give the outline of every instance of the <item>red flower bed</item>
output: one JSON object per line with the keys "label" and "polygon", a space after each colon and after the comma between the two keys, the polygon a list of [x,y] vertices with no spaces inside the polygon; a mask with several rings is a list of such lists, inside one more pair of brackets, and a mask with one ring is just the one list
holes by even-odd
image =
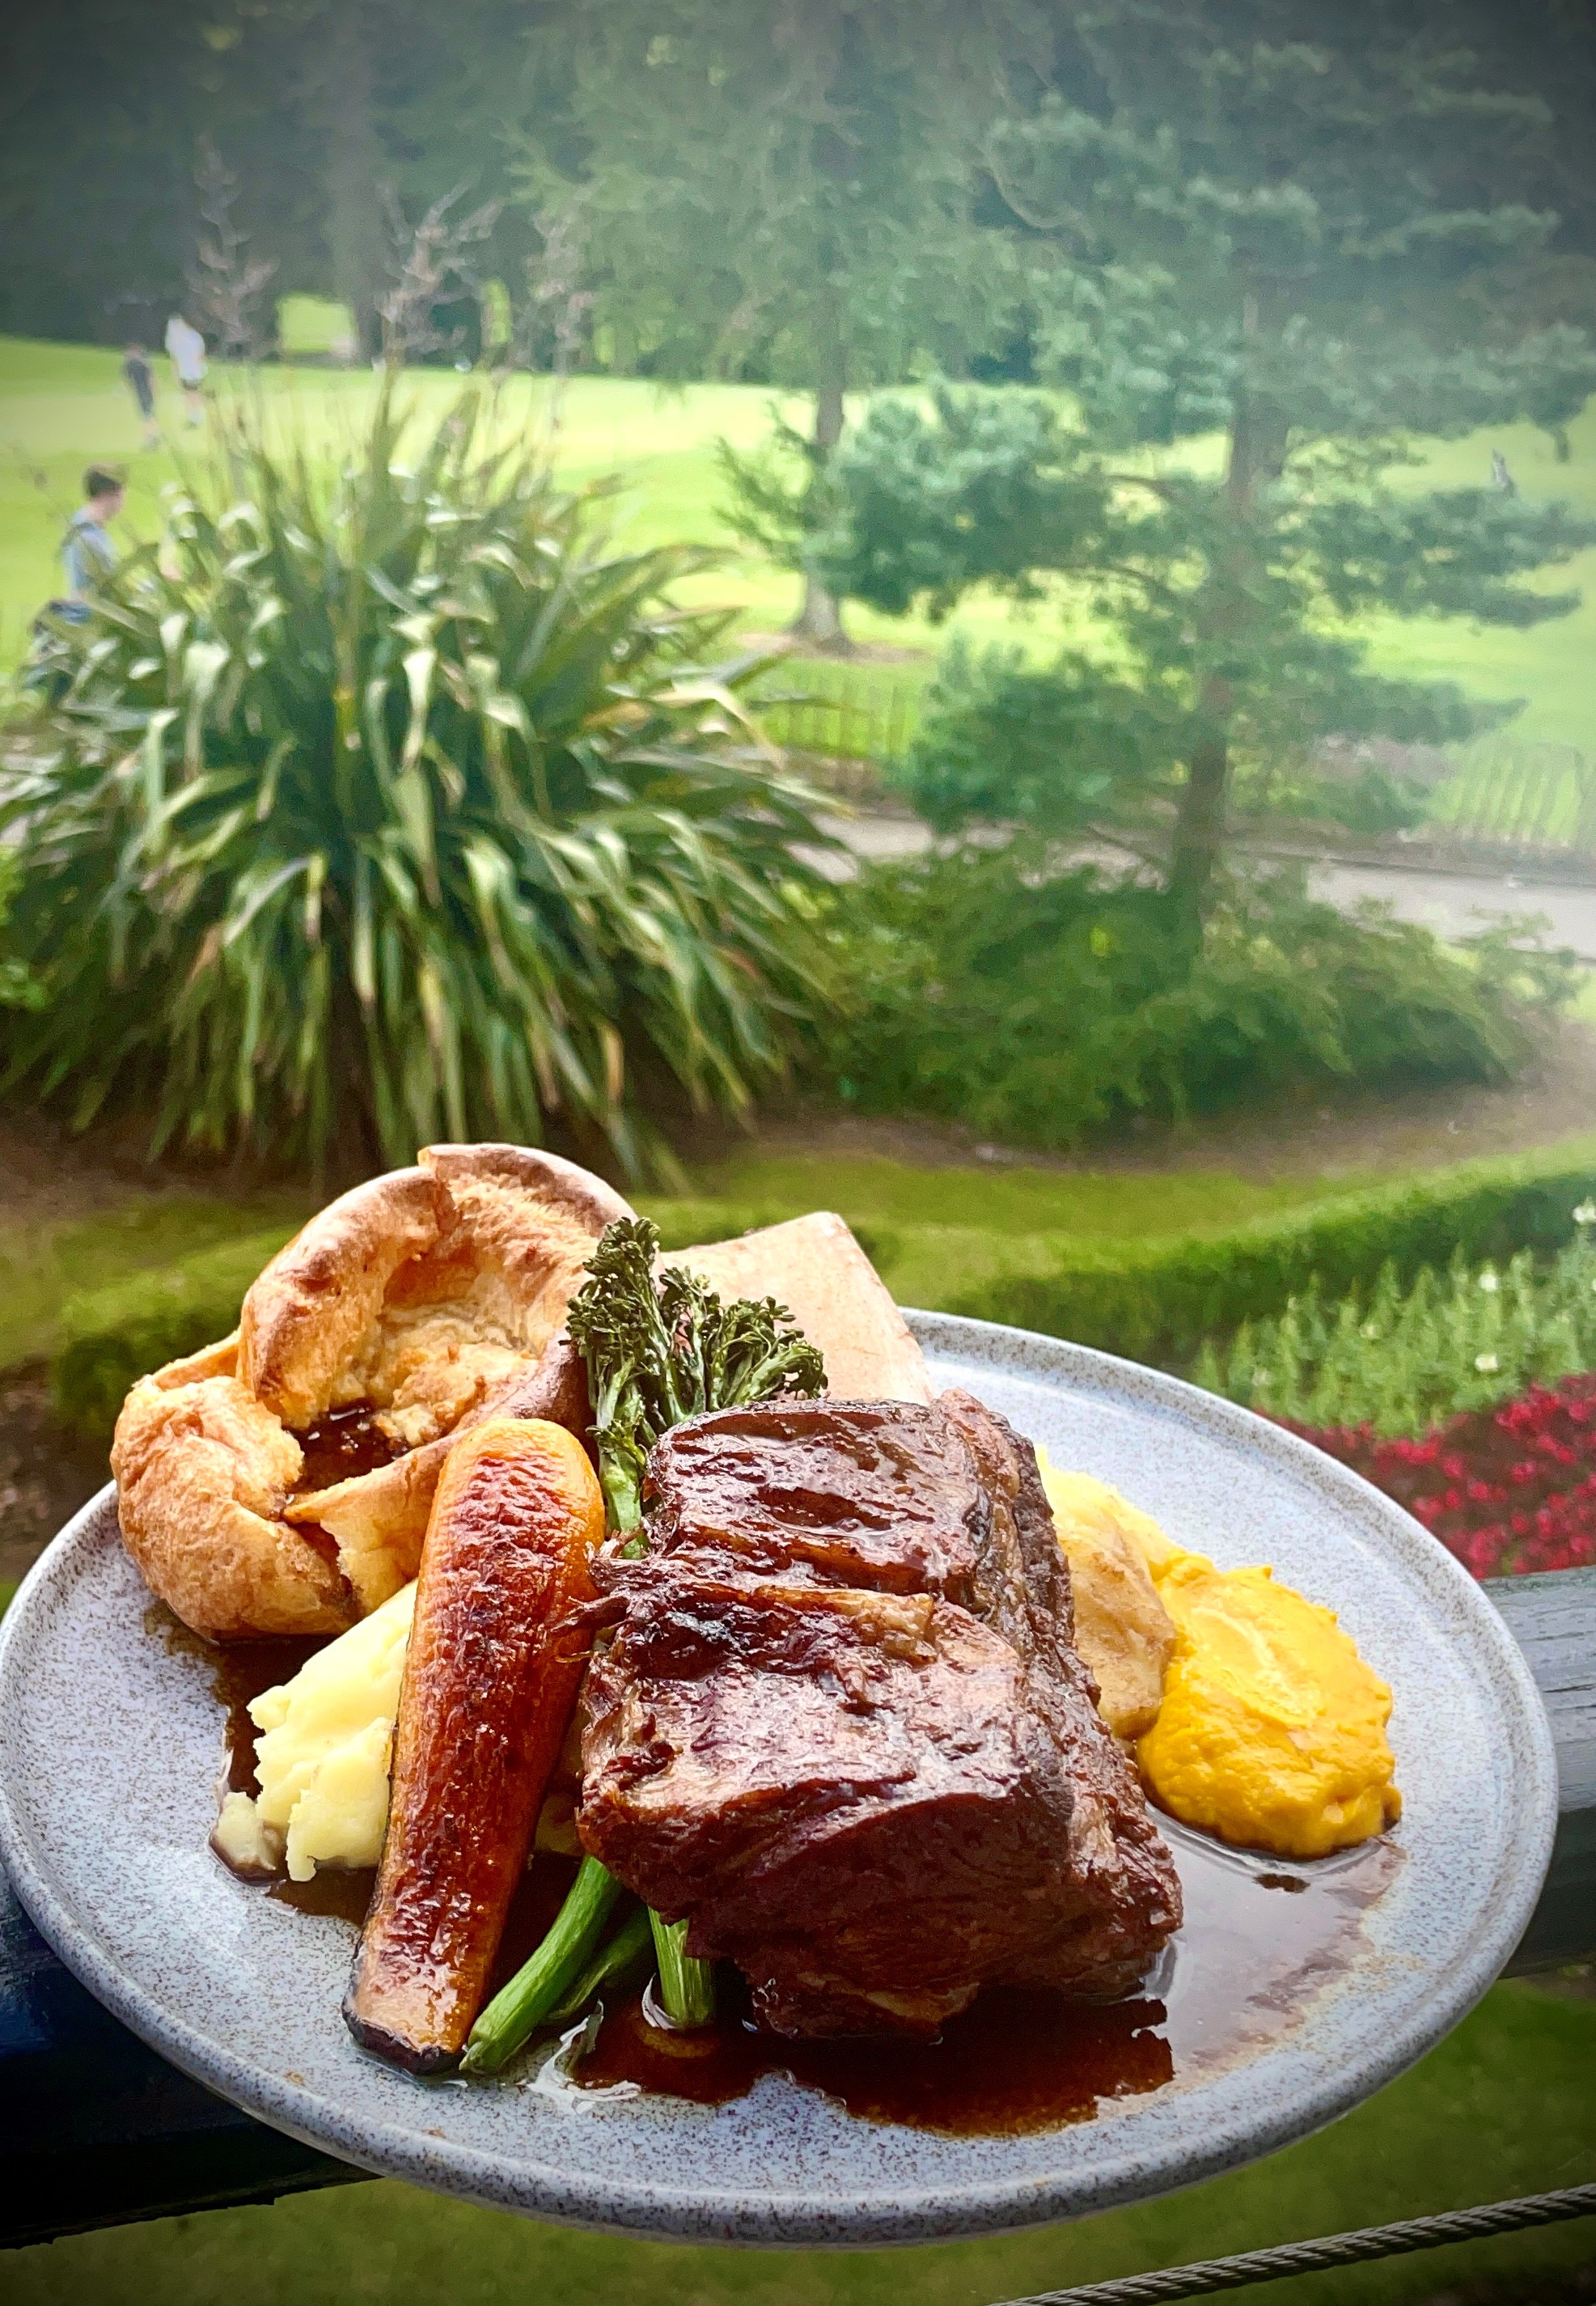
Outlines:
{"label": "red flower bed", "polygon": [[1459,1413],[1419,1439],[1378,1439],[1368,1426],[1319,1431],[1279,1420],[1362,1474],[1409,1510],[1477,1577],[1581,1567],[1596,1562],[1596,1374],[1581,1374],[1550,1388],[1540,1387],[1499,1409]]}

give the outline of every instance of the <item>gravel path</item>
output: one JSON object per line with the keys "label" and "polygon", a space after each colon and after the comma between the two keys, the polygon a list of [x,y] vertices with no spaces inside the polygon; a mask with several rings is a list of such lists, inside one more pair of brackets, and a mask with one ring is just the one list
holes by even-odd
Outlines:
{"label": "gravel path", "polygon": [[[1470,935],[1504,916],[1540,916],[1549,922],[1551,941],[1571,947],[1580,959],[1596,965],[1596,886],[1518,880],[1510,875],[1446,873],[1434,868],[1330,862],[1310,867],[1310,885],[1314,894],[1344,908],[1368,898],[1390,905],[1398,918],[1431,927],[1449,938]],[[827,824],[856,856],[874,861],[915,855],[930,846],[930,834],[917,820],[899,815],[864,814],[829,820]],[[1099,861],[1112,862],[1109,852],[1102,851]]]}

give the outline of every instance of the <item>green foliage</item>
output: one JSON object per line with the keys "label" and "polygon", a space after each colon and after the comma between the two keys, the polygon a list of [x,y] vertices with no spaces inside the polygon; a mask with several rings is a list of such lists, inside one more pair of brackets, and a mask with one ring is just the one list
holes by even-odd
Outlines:
{"label": "green foliage", "polygon": [[1379,1437],[1417,1436],[1452,1413],[1481,1409],[1596,1365],[1596,1205],[1580,1204],[1580,1235],[1546,1268],[1526,1249],[1501,1265],[1472,1266],[1457,1249],[1442,1273],[1425,1266],[1405,1285],[1395,1264],[1385,1265],[1373,1285],[1331,1302],[1317,1279],[1276,1318],[1244,1322],[1227,1345],[1206,1342],[1192,1370],[1194,1381],[1247,1405],[1319,1429],[1370,1423]]}
{"label": "green foliage", "polygon": [[1337,627],[1378,605],[1404,615],[1463,614],[1517,627],[1567,612],[1578,596],[1530,588],[1524,576],[1596,541],[1596,524],[1559,504],[1538,508],[1482,490],[1397,500],[1371,465],[1307,453],[1275,479],[1250,523],[1259,564],[1221,614],[1212,589],[1237,540],[1225,490],[1189,472],[1116,474],[1105,447],[1039,395],[939,393],[929,406],[878,402],[837,451],[829,483],[838,510],[813,549],[815,569],[830,589],[900,615],[917,603],[943,615],[978,580],[1027,598],[1050,576],[1082,586],[1114,642],[1037,666],[1011,647],[977,656],[954,641],[907,764],[909,796],[944,830],[984,817],[1011,817],[1058,830],[1144,810],[1155,794],[1177,799],[1195,750],[1220,739],[1232,764],[1266,771],[1319,737],[1378,735],[1432,745],[1462,739],[1501,719],[1506,707],[1467,701],[1454,686],[1390,680],[1364,668],[1362,645]]}
{"label": "green foliage", "polygon": [[1033,393],[952,390],[938,386],[926,406],[888,398],[875,402],[840,447],[834,462],[838,500],[832,529],[822,543],[819,558],[832,588],[899,617],[920,602],[934,618],[944,618],[976,583],[999,585],[1024,599],[1035,599],[1042,587],[1037,571],[1073,568],[1072,550],[1083,545],[1079,574],[1091,569],[1088,542],[1101,534],[1110,509],[1111,487],[1087,460],[1080,438],[1054,401]]}
{"label": "green foliage", "polygon": [[808,564],[814,537],[824,528],[832,510],[824,450],[772,413],[771,431],[764,441],[746,456],[723,438],[716,445],[716,464],[730,492],[721,509],[723,522],[730,531],[777,566],[802,573]]}
{"label": "green foliage", "polygon": [[66,1339],[52,1362],[52,1389],[56,1409],[66,1422],[90,1438],[107,1439],[127,1390],[139,1377],[225,1337],[236,1326],[242,1298],[268,1260],[289,1235],[278,1227],[192,1254],[175,1264],[68,1298],[61,1319]]}
{"label": "green foliage", "polygon": [[560,493],[533,447],[495,442],[493,406],[473,393],[416,438],[386,389],[362,438],[331,476],[245,423],[224,434],[218,469],[174,497],[163,542],[131,556],[107,583],[92,622],[60,634],[66,693],[41,706],[0,791],[0,826],[25,849],[12,936],[50,996],[48,1014],[1,1027],[4,1084],[65,1097],[80,1125],[112,1099],[153,1113],[154,1137],[320,1160],[331,1148],[402,1163],[430,1136],[500,1136],[537,1142],[556,1124],[636,1173],[651,1144],[645,1102],[738,1109],[781,1066],[793,1021],[824,996],[789,844],[816,839],[807,789],[773,771],[747,732],[735,691],[752,662],[709,663],[725,620],[675,610],[663,589],[697,561],[678,549],[618,554],[593,530],[590,498]]}
{"label": "green foliage", "polygon": [[1029,662],[1017,645],[994,645],[977,654],[960,635],[953,639],[926,694],[919,724],[897,780],[932,827],[953,833],[975,821],[1010,821],[1058,833],[1136,818],[1151,796],[1172,782],[1161,755],[1161,726],[1173,717],[1157,695],[1114,679],[1076,655],[1043,668]]}
{"label": "green foliage", "polygon": [[7,926],[21,867],[14,854],[0,849],[0,1009],[36,1009],[43,1006],[46,996],[43,985],[23,959],[8,950]]}
{"label": "green foliage", "polygon": [[708,0],[614,0],[606,7],[549,13],[529,38],[533,69],[565,93],[560,122],[527,149],[528,190],[538,203],[577,209],[597,253],[594,319],[658,375],[744,374],[830,393],[904,378],[920,357],[956,361],[979,346],[1013,299],[1001,242],[976,228],[971,194],[981,133],[1001,105],[1005,64],[1046,47],[1041,12],[1027,0],[899,0],[807,9],[799,18]]}
{"label": "green foliage", "polygon": [[[3,75],[16,97],[0,147],[0,234],[10,254],[0,286],[0,329],[96,341],[126,333],[158,339],[167,312],[185,299],[194,256],[196,143],[208,135],[243,184],[241,210],[254,252],[277,263],[280,288],[351,297],[367,322],[383,283],[385,187],[414,216],[451,186],[469,181],[480,200],[507,193],[509,130],[525,134],[544,109],[545,91],[525,73],[525,11],[519,0],[459,0],[446,13],[418,0],[384,0],[380,14],[327,0],[271,0],[200,16],[185,0],[74,0],[73,7],[8,19]],[[505,215],[484,268],[513,278],[531,238],[523,219]],[[85,56],[119,96],[112,106],[85,100]]]}
{"label": "green foliage", "polygon": [[1307,1084],[1506,1079],[1532,1047],[1534,1020],[1572,995],[1578,978],[1570,957],[1517,948],[1506,930],[1475,939],[1465,959],[1429,933],[1365,907],[1354,918],[1307,899],[1297,877],[1232,887],[1210,920],[1193,961],[1161,893],[1082,870],[1059,873],[1016,845],[994,852],[964,851],[871,868],[834,901],[832,938],[839,979],[852,988],[850,1005],[824,1041],[825,1071],[845,1099],[869,1112],[923,1111],[1007,1142],[1063,1148],[1135,1112],[1174,1120]]}

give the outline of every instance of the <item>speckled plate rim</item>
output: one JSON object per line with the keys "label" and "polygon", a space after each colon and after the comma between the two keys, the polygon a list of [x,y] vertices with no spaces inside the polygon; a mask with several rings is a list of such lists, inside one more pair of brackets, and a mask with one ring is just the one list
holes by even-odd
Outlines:
{"label": "speckled plate rim", "polygon": [[[184,2011],[121,1964],[77,1911],[25,1819],[29,1787],[13,1781],[8,1727],[30,1646],[47,1637],[84,1552],[108,1543],[110,1487],[71,1521],[25,1579],[0,1629],[0,1858],[24,1908],[65,1966],[136,2034],[180,2069],[272,2126],[364,2169],[542,2218],[650,2237],[793,2247],[866,2247],[974,2236],[1082,2216],[1200,2182],[1319,2129],[1404,2071],[1453,2027],[1493,1982],[1529,1922],[1549,1860],[1557,1818],[1557,1766],[1545,1710],[1519,1647],[1480,1587],[1416,1523],[1353,1473],[1252,1413],[1158,1372],[1047,1337],[959,1317],[910,1312],[910,1325],[931,1356],[1003,1379],[1105,1397],[1273,1462],[1396,1565],[1489,1688],[1512,1782],[1488,1879],[1475,1900],[1466,1950],[1431,1968],[1395,2023],[1339,2058],[1294,2054],[1285,2104],[1260,2083],[1259,2061],[1146,2098],[1105,2105],[1097,2122],[1046,2134],[1060,2144],[1057,2172],[1003,2171],[1004,2139],[931,2141],[980,2147],[969,2182],[870,2185],[870,2144],[883,2133],[859,2122],[858,2191],[814,2193],[728,2177],[675,2185],[612,2167],[575,2170],[523,2153],[484,2150],[420,2125],[423,2114],[441,2110],[434,2095],[409,2101],[415,2121],[380,2118],[286,2080],[191,2021]],[[591,2161],[602,2162],[604,2139],[594,2132]]]}

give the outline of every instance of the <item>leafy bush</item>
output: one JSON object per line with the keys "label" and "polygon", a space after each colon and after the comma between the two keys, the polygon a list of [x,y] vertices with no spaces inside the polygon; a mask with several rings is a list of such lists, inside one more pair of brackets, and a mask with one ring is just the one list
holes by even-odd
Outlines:
{"label": "leafy bush", "polygon": [[56,1409],[66,1422],[91,1438],[108,1439],[126,1391],[140,1376],[225,1337],[236,1324],[243,1297],[269,1259],[281,1247],[288,1233],[282,1227],[193,1253],[166,1268],[143,1272],[67,1300],[61,1315],[66,1340],[52,1364],[52,1391]]}
{"label": "leafy bush", "polygon": [[1054,873],[1017,845],[994,852],[959,852],[872,868],[836,899],[832,943],[851,1004],[824,1045],[826,1069],[840,1095],[865,1110],[927,1112],[1011,1142],[1063,1148],[1136,1112],[1175,1120],[1302,1085],[1507,1079],[1532,1049],[1535,1021],[1571,993],[1578,978],[1571,956],[1520,949],[1507,931],[1472,939],[1467,957],[1370,908],[1352,918],[1305,897],[1300,876],[1230,887],[1194,959],[1162,893],[1086,869]]}
{"label": "leafy bush", "polygon": [[429,1137],[481,1135],[538,1141],[555,1124],[636,1173],[650,1142],[645,1113],[666,1104],[740,1107],[781,1063],[794,1021],[822,1000],[820,955],[797,891],[791,842],[815,839],[807,790],[773,770],[748,739],[733,688],[747,665],[707,666],[725,622],[671,607],[663,588],[697,561],[681,550],[617,554],[593,531],[591,497],[560,494],[533,448],[496,445],[493,405],[472,395],[417,439],[388,390],[335,474],[243,425],[226,435],[215,470],[174,496],[162,543],[133,554],[107,582],[91,621],[58,636],[59,674],[0,790],[0,835],[25,848],[12,937],[49,995],[48,1014],[4,1024],[0,1081],[66,1097],[79,1123],[113,1099],[152,1114],[155,1140],[404,1161]]}
{"label": "leafy bush", "polygon": [[1157,732],[1176,709],[1155,685],[1133,688],[1083,658],[1066,655],[1052,666],[1037,666],[1014,645],[994,645],[978,653],[955,634],[926,692],[921,720],[897,778],[917,809],[939,831],[953,832],[977,819],[1039,824],[1053,835],[1141,815],[1161,786],[1167,799],[1172,780],[1159,772]]}
{"label": "leafy bush", "polygon": [[1480,1409],[1596,1366],[1596,1251],[1586,1226],[1549,1268],[1539,1268],[1532,1251],[1523,1251],[1503,1266],[1473,1267],[1456,1251],[1443,1274],[1427,1266],[1405,1285],[1389,1263],[1371,1287],[1330,1302],[1317,1280],[1276,1319],[1244,1323],[1226,1348],[1206,1344],[1191,1372],[1195,1381],[1245,1405],[1309,1428],[1366,1426],[1377,1438],[1421,1435],[1438,1419]]}
{"label": "leafy bush", "polygon": [[13,1008],[37,1009],[44,1005],[44,987],[20,956],[10,950],[7,925],[19,874],[15,855],[0,849],[0,1009]]}

